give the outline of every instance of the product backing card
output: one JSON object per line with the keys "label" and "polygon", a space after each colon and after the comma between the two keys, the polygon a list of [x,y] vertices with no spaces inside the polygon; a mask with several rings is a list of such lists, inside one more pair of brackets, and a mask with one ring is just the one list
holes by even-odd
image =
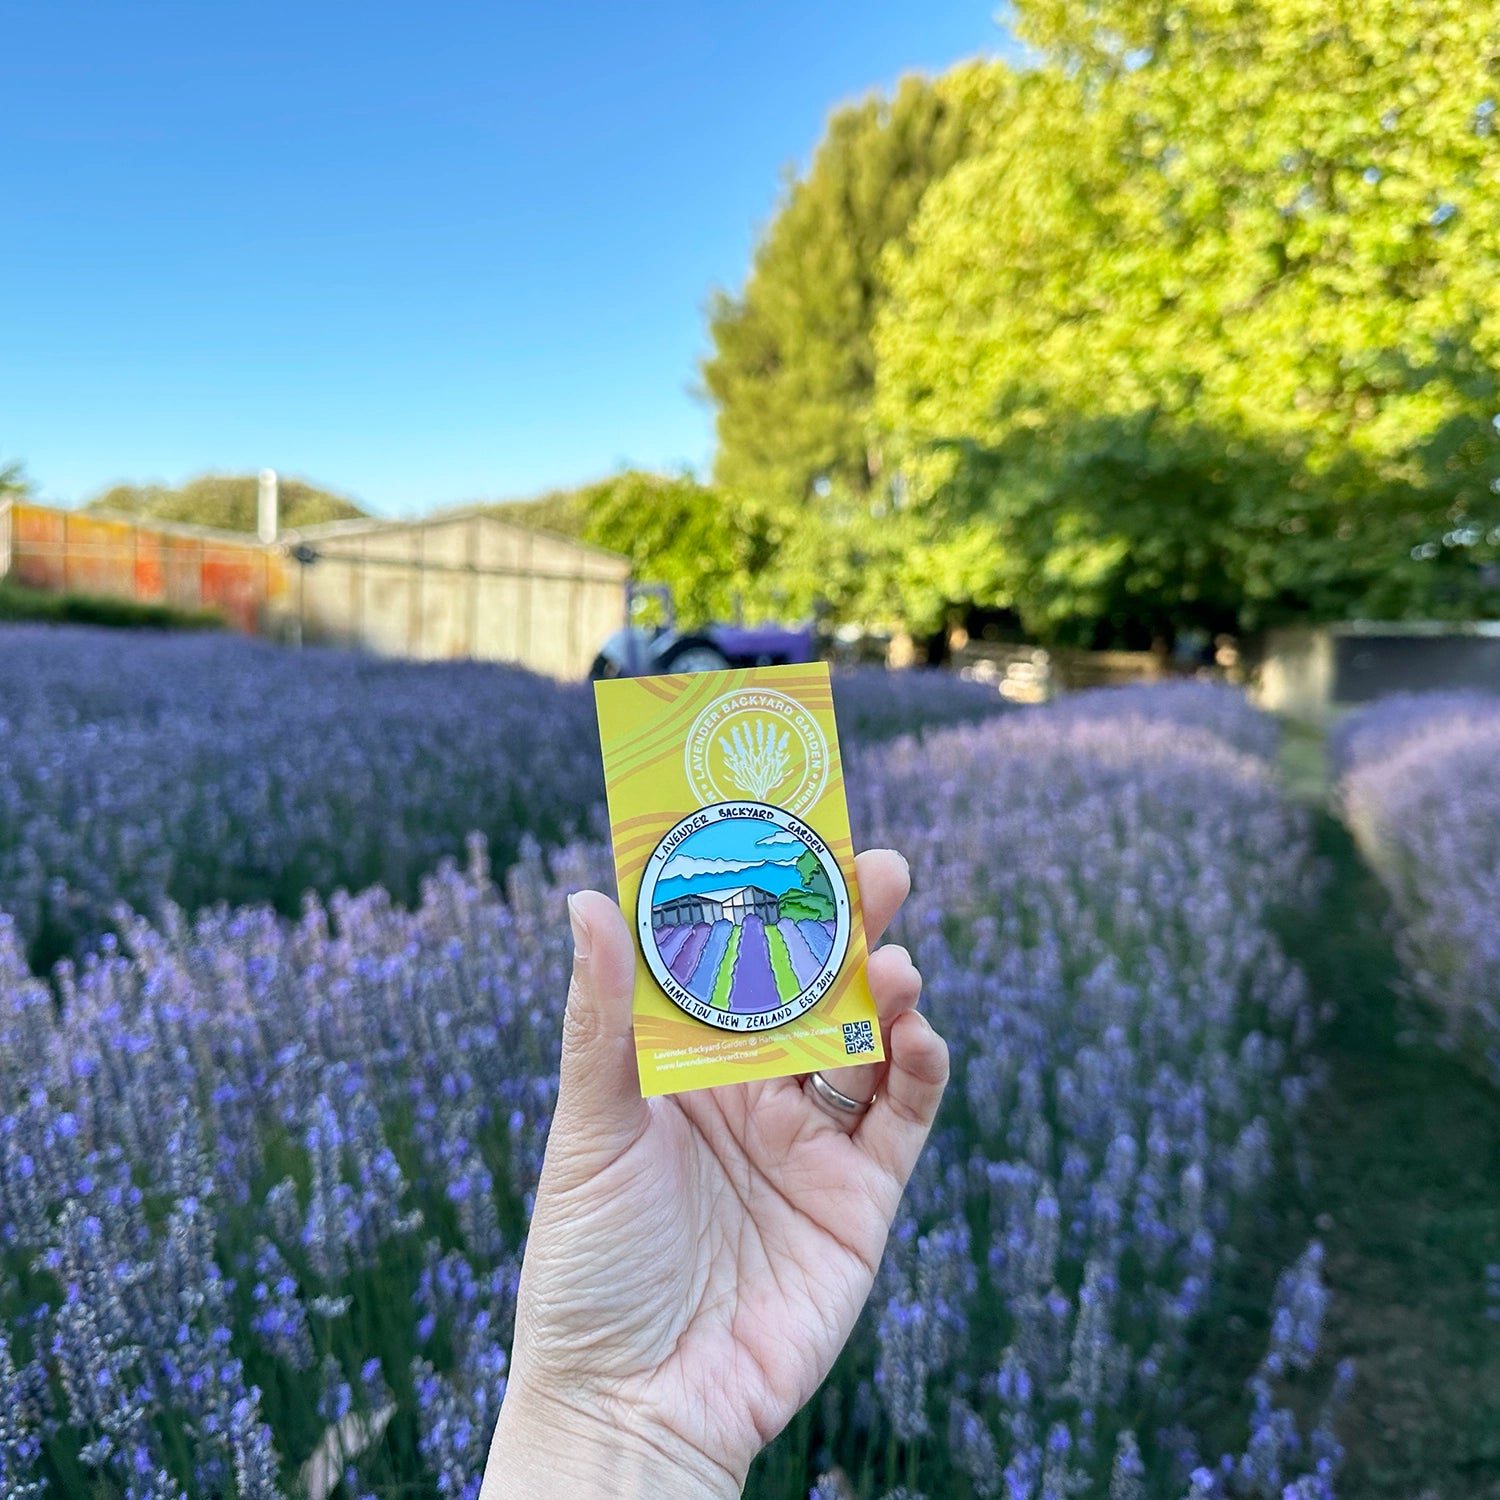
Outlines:
{"label": "product backing card", "polygon": [[884,1059],[882,1039],[866,976],[867,953],[828,668],[822,663],[600,681],[596,696],[620,903],[637,941],[634,1034],[642,1093],[647,1097]]}

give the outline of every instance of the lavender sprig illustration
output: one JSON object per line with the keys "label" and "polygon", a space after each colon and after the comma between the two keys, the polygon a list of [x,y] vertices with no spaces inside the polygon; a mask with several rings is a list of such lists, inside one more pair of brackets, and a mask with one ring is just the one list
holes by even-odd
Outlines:
{"label": "lavender sprig illustration", "polygon": [[755,720],[752,725],[736,724],[727,736],[721,735],[719,739],[731,780],[740,791],[758,801],[764,801],[786,777],[790,769],[788,750],[789,732],[782,730],[779,735],[773,725],[764,720]]}

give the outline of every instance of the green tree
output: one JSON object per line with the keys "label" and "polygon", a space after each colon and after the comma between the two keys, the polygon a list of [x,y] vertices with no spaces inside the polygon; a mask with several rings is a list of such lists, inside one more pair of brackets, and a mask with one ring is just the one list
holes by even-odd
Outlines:
{"label": "green tree", "polygon": [[933,81],[909,74],[889,101],[875,96],[834,113],[806,177],[789,182],[783,202],[755,251],[752,272],[740,296],[715,293],[709,319],[714,352],[703,366],[704,382],[717,407],[716,482],[733,491],[797,504],[837,489],[861,499],[875,488],[882,461],[869,424],[875,360],[870,335],[883,293],[877,267],[884,247],[903,236],[926,188],[971,148],[1012,86],[1012,75],[1000,64],[973,63]]}
{"label": "green tree", "polygon": [[[251,532],[257,528],[258,476],[208,474],[192,479],[177,489],[156,485],[117,485],[90,500],[87,509],[121,512],[164,521]],[[363,517],[366,513],[350,499],[285,476],[278,481],[278,524],[285,529]]]}
{"label": "green tree", "polygon": [[9,498],[23,498],[32,494],[32,484],[26,475],[22,463],[13,461],[9,463],[0,463],[0,501]]}
{"label": "green tree", "polygon": [[[733,616],[737,606],[757,612],[783,613],[787,603],[779,594],[772,570],[782,541],[782,526],[773,508],[701,484],[689,475],[666,476],[631,470],[572,492],[555,492],[537,501],[494,506],[494,514],[526,524],[545,526],[629,557],[637,580],[665,584],[671,587],[679,622],[689,627]],[[798,600],[795,607],[805,609],[807,600]]]}
{"label": "green tree", "polygon": [[786,893],[780,900],[780,912],[783,917],[823,921],[832,920],[836,915],[831,883],[817,856],[808,849],[796,860],[796,868],[802,879],[802,888]]}
{"label": "green tree", "polygon": [[582,538],[587,522],[588,497],[601,488],[596,485],[574,490],[558,489],[529,500],[498,502],[485,508],[498,517],[522,525],[574,538]]}
{"label": "green tree", "polygon": [[1130,609],[1166,628],[1233,618],[1249,626],[1294,613],[1463,613],[1483,604],[1482,560],[1497,554],[1500,453],[1491,419],[1500,405],[1500,159],[1493,136],[1500,6],[1443,0],[1418,8],[1380,0],[1354,11],[1335,0],[1089,0],[1020,0],[1020,27],[1048,61],[1017,90],[984,151],[957,166],[929,191],[904,243],[886,253],[890,295],[877,323],[877,422],[908,483],[912,537],[946,542],[955,557],[939,574],[910,552],[895,582],[914,608],[937,592],[1013,606],[1041,633],[1076,632]]}

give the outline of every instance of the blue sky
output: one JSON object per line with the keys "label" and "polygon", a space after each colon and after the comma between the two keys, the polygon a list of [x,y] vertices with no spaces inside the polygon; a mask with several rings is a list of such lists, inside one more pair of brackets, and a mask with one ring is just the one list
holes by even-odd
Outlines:
{"label": "blue sky", "polygon": [[712,454],[712,411],[690,393],[707,343],[704,310],[711,287],[741,285],[756,234],[774,209],[784,165],[806,166],[830,109],[913,70],[1012,47],[985,0],[904,3],[612,4],[181,4],[0,0],[0,460],[21,459],[47,498],[74,503],[116,480],[177,482],[206,469],[246,471],[266,465],[350,492],[383,514],[410,514],[475,499],[517,497],[598,477],[624,464],[705,471]]}

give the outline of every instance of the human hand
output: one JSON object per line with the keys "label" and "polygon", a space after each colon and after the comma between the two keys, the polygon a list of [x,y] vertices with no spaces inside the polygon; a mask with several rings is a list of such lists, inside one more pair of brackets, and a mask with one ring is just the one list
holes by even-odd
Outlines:
{"label": "human hand", "polygon": [[[875,1103],[865,1114],[839,1119],[794,1077],[641,1099],[631,1030],[635,951],[620,909],[598,892],[583,892],[571,901],[576,958],[564,1026],[560,1086],[522,1272],[510,1375],[480,1500],[559,1494],[584,1497],[740,1495],[751,1461],[816,1391],[848,1337],[868,1295],[900,1197],[935,1117],[949,1071],[946,1046],[915,1008],[922,982],[904,948],[873,950],[867,967],[890,1062],[829,1070],[823,1075],[843,1094]],[[872,950],[910,889],[905,862],[891,851],[871,851],[855,862]]]}

